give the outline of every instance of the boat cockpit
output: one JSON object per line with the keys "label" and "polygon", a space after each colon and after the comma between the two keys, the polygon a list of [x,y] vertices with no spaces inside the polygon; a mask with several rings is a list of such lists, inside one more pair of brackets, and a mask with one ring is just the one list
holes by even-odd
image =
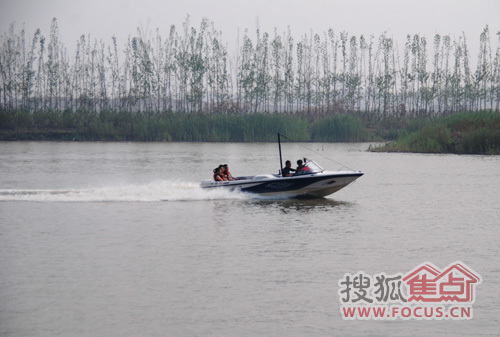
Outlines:
{"label": "boat cockpit", "polygon": [[320,173],[324,171],[324,169],[316,163],[313,161],[308,161],[305,157],[304,160],[305,164],[303,168],[294,174],[294,176],[310,174],[316,173]]}

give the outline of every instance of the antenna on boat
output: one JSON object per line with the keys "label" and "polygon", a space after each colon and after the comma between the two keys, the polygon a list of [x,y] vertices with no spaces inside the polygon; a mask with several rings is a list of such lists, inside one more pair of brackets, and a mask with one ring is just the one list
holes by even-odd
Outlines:
{"label": "antenna on boat", "polygon": [[281,136],[279,132],[278,133],[278,142],[279,148],[280,164],[280,168],[279,172],[281,176],[282,172],[282,168],[283,168],[282,162],[282,158],[281,145],[280,136]]}

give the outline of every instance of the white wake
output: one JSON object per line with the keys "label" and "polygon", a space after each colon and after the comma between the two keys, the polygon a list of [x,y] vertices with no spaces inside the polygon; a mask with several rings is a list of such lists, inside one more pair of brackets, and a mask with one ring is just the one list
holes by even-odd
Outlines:
{"label": "white wake", "polygon": [[169,181],[158,181],[145,184],[135,184],[82,188],[54,189],[0,189],[0,201],[23,201],[46,202],[99,202],[122,201],[127,202],[178,201],[214,200],[221,199],[244,199],[249,197],[248,194],[223,190],[203,190],[198,183],[191,182]]}

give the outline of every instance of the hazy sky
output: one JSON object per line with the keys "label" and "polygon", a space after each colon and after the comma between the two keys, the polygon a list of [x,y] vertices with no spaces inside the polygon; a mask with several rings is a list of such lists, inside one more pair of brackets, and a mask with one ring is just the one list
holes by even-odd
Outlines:
{"label": "hazy sky", "polygon": [[60,34],[68,49],[72,50],[80,35],[89,34],[94,38],[110,41],[113,35],[117,35],[119,43],[125,44],[127,36],[134,33],[140,24],[153,30],[159,27],[161,34],[168,34],[169,26],[173,24],[180,28],[187,14],[191,14],[191,25],[198,26],[202,18],[206,17],[215,23],[216,28],[222,31],[224,40],[233,45],[239,27],[241,35],[245,27],[253,33],[258,20],[261,30],[272,33],[276,26],[281,34],[290,25],[294,38],[298,38],[312,29],[314,33],[322,33],[331,27],[337,32],[346,31],[351,35],[373,35],[377,37],[385,31],[403,45],[406,34],[424,34],[431,40],[434,34],[449,34],[453,37],[465,32],[473,52],[479,40],[479,35],[486,24],[490,25],[490,33],[493,46],[497,45],[496,31],[500,31],[500,0],[300,0],[216,0],[212,1],[206,0],[88,0],[84,1],[64,0],[0,0],[0,34],[5,34],[11,22],[16,22],[18,28],[24,23],[28,34],[33,34],[36,28],[41,28],[43,35],[48,36],[52,17],[58,18]]}

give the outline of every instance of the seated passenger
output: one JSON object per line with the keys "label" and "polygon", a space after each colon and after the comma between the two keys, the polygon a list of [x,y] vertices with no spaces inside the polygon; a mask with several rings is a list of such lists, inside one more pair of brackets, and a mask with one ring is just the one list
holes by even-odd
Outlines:
{"label": "seated passenger", "polygon": [[284,177],[288,177],[292,176],[291,170],[292,171],[297,171],[291,167],[291,163],[288,159],[285,163],[286,164],[285,168],[282,169],[282,176]]}
{"label": "seated passenger", "polygon": [[228,164],[224,164],[223,166],[224,170],[224,174],[227,179],[228,180],[230,181],[235,180],[239,180],[239,178],[237,177],[233,177],[229,171]]}
{"label": "seated passenger", "polygon": [[221,165],[213,170],[214,174],[214,176],[213,176],[215,181],[225,181],[229,180],[225,177],[224,173],[224,169],[222,165]]}

